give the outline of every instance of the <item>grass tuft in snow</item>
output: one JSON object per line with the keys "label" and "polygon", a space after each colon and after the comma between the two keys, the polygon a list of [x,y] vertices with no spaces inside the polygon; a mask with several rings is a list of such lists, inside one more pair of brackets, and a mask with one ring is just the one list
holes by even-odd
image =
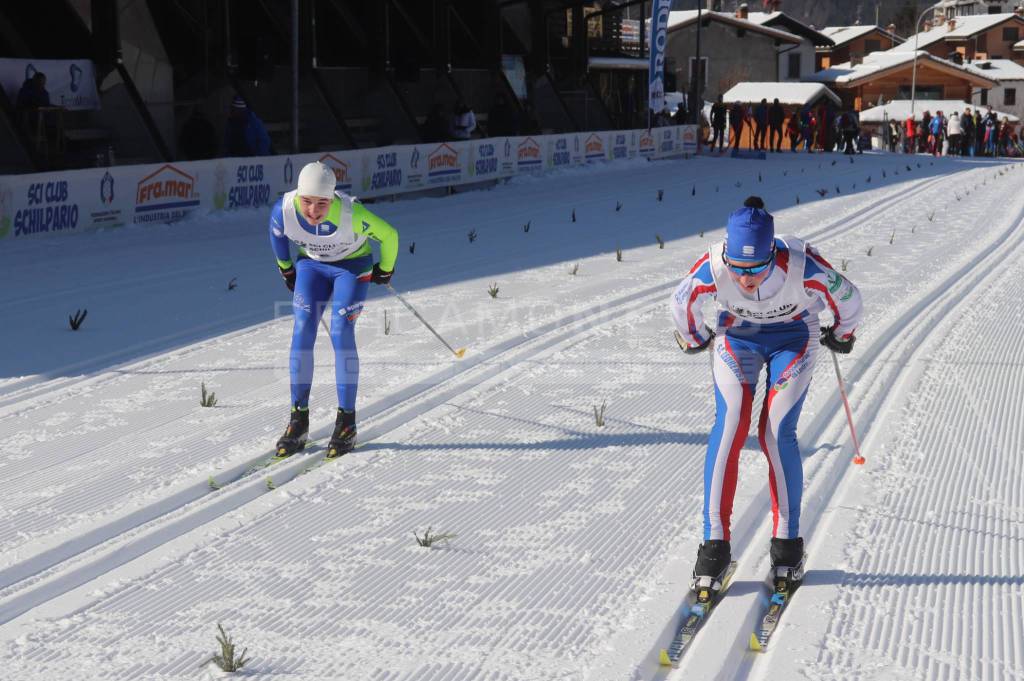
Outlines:
{"label": "grass tuft in snow", "polygon": [[384,310],[384,335],[390,335],[391,329],[391,320],[389,319],[387,310]]}
{"label": "grass tuft in snow", "polygon": [[660,203],[663,199],[664,193],[664,189],[659,189],[657,192],[657,199]]}
{"label": "grass tuft in snow", "polygon": [[204,381],[201,384],[201,399],[200,403],[202,407],[213,407],[218,403],[214,392],[209,392],[208,394]]}
{"label": "grass tuft in snow", "polygon": [[469,242],[472,243],[476,240],[477,236],[477,233],[475,229],[471,229],[467,234]]}
{"label": "grass tuft in snow", "polygon": [[220,648],[220,654],[214,654],[206,664],[212,662],[218,666],[221,670],[228,672],[236,672],[242,669],[251,658],[246,657],[247,649],[244,649],[241,654],[236,657],[235,648],[235,644],[219,622],[217,626],[219,633],[216,638]]}
{"label": "grass tuft in snow", "polygon": [[604,427],[605,423],[605,411],[607,406],[606,401],[602,401],[602,403],[600,407],[593,405],[593,409],[595,421],[596,426],[600,427]]}
{"label": "grass tuft in snow", "polygon": [[237,277],[233,277],[228,283],[227,288],[228,291],[231,291],[237,288]]}
{"label": "grass tuft in snow", "polygon": [[434,543],[443,542],[447,543],[451,540],[456,538],[457,534],[448,533],[432,534],[432,527],[428,527],[421,538],[415,530],[413,533],[418,545],[422,547],[432,547]]}
{"label": "grass tuft in snow", "polygon": [[891,245],[895,242],[894,241],[896,232],[894,228],[889,239],[890,246]]}
{"label": "grass tuft in snow", "polygon": [[872,254],[873,250],[873,246],[871,247],[869,247],[866,252],[866,255],[870,257]]}
{"label": "grass tuft in snow", "polygon": [[208,485],[210,489],[215,491],[221,489],[221,486],[211,474],[208,478]]}
{"label": "grass tuft in snow", "polygon": [[615,211],[617,212],[621,211],[623,205],[621,201],[617,201]]}
{"label": "grass tuft in snow", "polygon": [[575,209],[573,209],[572,212],[571,216],[571,220],[574,224],[576,221],[576,216]]}
{"label": "grass tuft in snow", "polygon": [[532,221],[528,221],[528,222],[524,224],[523,229],[524,233],[529,233]]}
{"label": "grass tuft in snow", "polygon": [[569,270],[569,274],[573,276],[577,276],[580,267],[579,263],[575,263],[571,269]]}
{"label": "grass tuft in snow", "polygon": [[663,239],[660,234],[656,234],[655,237],[657,242],[659,246],[659,250],[665,249],[664,248],[664,244],[665,246]]}
{"label": "grass tuft in snow", "polygon": [[617,262],[622,262],[622,252],[621,247],[617,247],[616,250],[616,258]]}
{"label": "grass tuft in snow", "polygon": [[416,243],[412,242],[409,247],[409,253],[414,255]]}
{"label": "grass tuft in snow", "polygon": [[849,260],[844,258],[845,259],[841,259],[841,271],[845,272],[847,271]]}
{"label": "grass tuft in snow", "polygon": [[77,331],[83,322],[87,314],[87,309],[78,309],[73,317],[69,315],[69,323],[72,330]]}
{"label": "grass tuft in snow", "polygon": [[489,295],[493,298],[497,298],[500,289],[496,283],[496,282],[491,284],[488,290]]}
{"label": "grass tuft in snow", "polygon": [[935,215],[935,211],[932,211],[928,216],[928,221],[931,222],[934,220]]}

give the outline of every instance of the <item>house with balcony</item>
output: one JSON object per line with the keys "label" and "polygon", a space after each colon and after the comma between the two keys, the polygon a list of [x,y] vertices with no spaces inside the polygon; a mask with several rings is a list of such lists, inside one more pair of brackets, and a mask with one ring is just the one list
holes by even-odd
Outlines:
{"label": "house with balcony", "polygon": [[818,43],[816,47],[816,71],[828,68],[835,64],[861,60],[868,54],[891,49],[901,43],[903,39],[895,34],[895,26],[891,24],[886,29],[876,25],[836,26],[826,27],[819,32],[828,38],[833,44]]}

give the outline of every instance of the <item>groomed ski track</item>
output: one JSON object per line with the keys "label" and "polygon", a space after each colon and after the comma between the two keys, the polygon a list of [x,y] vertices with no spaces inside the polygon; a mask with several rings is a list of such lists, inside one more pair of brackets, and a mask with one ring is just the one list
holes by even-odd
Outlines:
{"label": "groomed ski track", "polygon": [[[711,419],[705,359],[681,358],[667,330],[666,296],[705,242],[717,236],[709,227],[707,238],[676,236],[661,253],[654,246],[626,251],[624,260],[644,260],[643,270],[616,274],[613,255],[581,260],[584,286],[565,274],[566,262],[523,272],[520,278],[557,282],[543,293],[575,295],[568,316],[560,306],[528,307],[529,325],[486,345],[501,321],[467,313],[444,330],[473,337],[471,361],[452,367],[407,324],[399,337],[423,363],[361,409],[363,449],[303,476],[316,454],[268,470],[277,488],[269,492],[262,476],[240,477],[260,456],[280,409],[253,409],[231,427],[262,431],[247,456],[209,456],[222,443],[209,423],[177,450],[196,457],[188,466],[138,472],[116,462],[86,482],[80,472],[137,446],[146,427],[170,435],[191,410],[159,414],[75,451],[83,466],[61,484],[67,457],[5,469],[29,498],[12,522],[0,605],[9,659],[25,673],[57,676],[108,659],[102,651],[103,637],[133,650],[148,639],[172,646],[115,666],[111,677],[190,678],[208,646],[210,618],[223,618],[255,653],[253,676],[270,678],[283,673],[303,678],[650,678],[661,673],[646,662],[672,621],[672,604],[681,598],[697,536],[703,439]],[[854,281],[873,295],[854,361],[844,364],[858,420],[872,422],[923,346],[942,328],[937,320],[991,274],[990,261],[1020,249],[1022,200],[1006,191],[1017,170],[981,165],[834,201],[843,208],[825,221],[806,205],[775,212],[833,258],[849,253]],[[733,542],[744,546],[737,583],[688,654],[685,678],[758,678],[788,637],[784,625],[767,656],[741,654],[756,611],[755,583],[766,569],[764,472],[759,456],[744,452]],[[814,565],[820,536],[816,530],[831,501],[850,487],[849,445],[829,363],[820,361],[800,434],[808,454],[805,526]],[[232,344],[268,361],[280,361],[283,323],[272,323],[75,381],[29,382],[25,412],[82,397],[78,390],[152,372],[216,364]],[[974,228],[972,241],[956,252],[929,234],[952,206],[955,186],[976,180],[980,186],[956,205]],[[26,513],[59,525],[62,517],[89,517],[92,536],[69,546],[57,527],[18,545]],[[908,262],[941,263],[901,289],[859,279],[858,270],[896,277]],[[881,158],[850,166],[841,158],[828,182],[843,182],[883,168],[902,168],[903,158]],[[246,404],[278,403],[284,375],[230,394]],[[428,551],[413,544],[410,530],[429,526],[461,535],[450,547]],[[770,182],[726,190],[718,206],[748,194],[790,191]],[[113,520],[98,520],[112,498],[133,494],[142,499]],[[609,425],[598,430],[588,409],[606,399]],[[32,617],[57,617],[60,635],[36,629]],[[364,380],[387,368],[364,349]],[[733,173],[753,174],[758,167],[719,161]],[[862,428],[867,453],[879,438],[877,428]],[[803,589],[786,616],[790,620],[811,589]],[[313,399],[331,405],[331,391],[321,388]],[[40,496],[69,505],[39,508]],[[421,292],[426,309],[444,307]],[[152,484],[167,472],[175,484]],[[521,215],[504,216],[512,230]],[[896,216],[899,236],[888,244]],[[223,487],[210,492],[208,474]],[[866,361],[883,352],[891,362]],[[326,433],[323,408],[317,437]],[[321,387],[331,375],[317,371]]]}

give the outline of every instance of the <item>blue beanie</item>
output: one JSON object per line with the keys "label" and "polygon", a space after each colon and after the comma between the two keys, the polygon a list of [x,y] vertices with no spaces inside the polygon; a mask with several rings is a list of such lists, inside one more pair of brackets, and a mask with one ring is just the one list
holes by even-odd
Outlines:
{"label": "blue beanie", "polygon": [[762,208],[744,207],[733,212],[728,218],[725,254],[730,260],[754,262],[762,262],[768,260],[771,255],[774,241],[774,221],[772,215]]}

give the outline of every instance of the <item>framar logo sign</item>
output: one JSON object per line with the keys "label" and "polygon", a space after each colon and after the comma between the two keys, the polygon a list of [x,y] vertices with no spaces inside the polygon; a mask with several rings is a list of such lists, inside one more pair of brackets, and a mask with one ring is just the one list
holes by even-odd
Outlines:
{"label": "framar logo sign", "polygon": [[451,182],[458,181],[461,177],[461,168],[459,162],[459,152],[447,143],[443,143],[427,156],[427,174],[429,183]]}
{"label": "framar logo sign", "polygon": [[318,160],[332,169],[336,179],[336,189],[347,193],[351,191],[352,185],[352,181],[350,173],[350,167],[348,163],[336,157],[332,154],[325,154]]}
{"label": "framar logo sign", "polygon": [[639,138],[639,153],[643,155],[653,154],[655,150],[655,140],[649,131],[645,131]]}
{"label": "framar logo sign", "polygon": [[141,179],[137,185],[134,223],[175,221],[189,214],[200,202],[199,197],[195,190],[195,177],[170,164],[166,164],[154,172]]}
{"label": "framar logo sign", "polygon": [[605,158],[605,144],[603,138],[596,134],[590,134],[586,139],[584,145],[584,151],[585,157],[588,161],[597,160],[601,160]]}
{"label": "framar logo sign", "polygon": [[527,170],[541,167],[542,163],[542,159],[541,148],[538,142],[531,137],[527,137],[517,146],[517,166],[520,170],[527,169]]}

